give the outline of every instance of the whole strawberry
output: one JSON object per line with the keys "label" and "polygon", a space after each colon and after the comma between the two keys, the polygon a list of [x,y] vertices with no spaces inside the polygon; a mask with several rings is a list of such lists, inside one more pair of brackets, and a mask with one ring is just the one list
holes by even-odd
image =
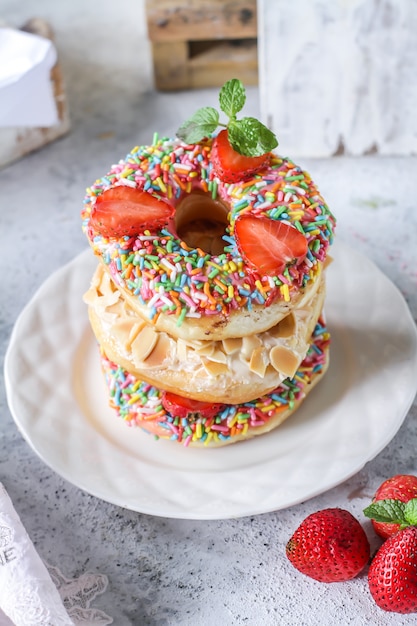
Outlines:
{"label": "whole strawberry", "polygon": [[[417,497],[417,477],[413,475],[395,475],[382,483],[376,492],[373,499],[373,503],[384,500],[394,500],[398,502],[406,503]],[[375,531],[379,536],[385,539],[397,533],[406,520],[400,519],[398,523],[381,520],[372,519],[372,523]],[[365,514],[369,517],[373,517],[373,511],[378,510],[371,507],[365,510]],[[390,519],[393,518],[390,511]]]}
{"label": "whole strawberry", "polygon": [[358,575],[369,561],[370,555],[370,547],[366,534],[357,519],[348,511],[338,508],[330,508],[311,514],[302,522],[289,541],[286,547],[286,554],[293,565],[302,573],[321,582],[339,582],[351,579]]}
{"label": "whole strawberry", "polygon": [[376,554],[369,568],[368,577],[370,592],[377,605],[384,610],[403,614],[417,612],[417,528],[410,525],[385,541]]}

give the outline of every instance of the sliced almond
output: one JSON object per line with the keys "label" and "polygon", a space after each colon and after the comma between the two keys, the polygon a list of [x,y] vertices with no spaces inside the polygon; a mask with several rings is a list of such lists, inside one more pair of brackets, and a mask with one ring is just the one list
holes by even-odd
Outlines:
{"label": "sliced almond", "polygon": [[[121,303],[117,302],[114,303],[109,305],[107,304],[105,305],[105,309],[106,313],[109,313],[115,315],[120,318],[122,313],[121,308]],[[99,304],[99,305],[102,304],[102,300],[104,300],[104,297],[100,299]]]}
{"label": "sliced almond", "polygon": [[118,343],[122,345],[125,349],[129,349],[129,339],[132,328],[133,323],[129,320],[121,320],[112,325],[111,332],[112,336],[115,338]]}
{"label": "sliced almond", "polygon": [[279,372],[283,373],[287,377],[293,377],[295,374],[300,364],[301,360],[295,353],[282,346],[274,346],[270,351],[269,355],[270,361],[274,368]]}
{"label": "sliced almond", "polygon": [[261,340],[259,339],[257,335],[247,336],[243,337],[242,342],[241,352],[241,356],[245,360],[250,360],[251,357],[254,350],[261,346],[262,344]]}
{"label": "sliced almond", "polygon": [[187,360],[187,345],[182,339],[178,339],[176,343],[177,355],[177,359],[181,362],[186,362]]}
{"label": "sliced almond", "polygon": [[210,342],[206,340],[191,340],[183,339],[183,340],[187,345],[195,350],[197,350],[205,348]]}
{"label": "sliced almond", "polygon": [[98,290],[103,294],[108,293],[115,291],[115,288],[113,282],[112,282],[110,277],[107,272],[103,270],[100,265],[100,270],[98,278],[99,278],[98,286]]}
{"label": "sliced almond", "polygon": [[224,352],[228,355],[232,354],[240,350],[242,345],[242,339],[240,338],[226,338],[228,339],[223,339],[222,341]]}
{"label": "sliced almond", "polygon": [[227,362],[227,358],[225,354],[222,350],[217,347],[214,347],[213,352],[209,355],[207,355],[207,358],[211,361],[213,361],[219,363],[225,363]]}
{"label": "sliced almond", "polygon": [[252,353],[249,366],[251,371],[255,373],[262,378],[264,377],[268,362],[265,351],[263,347],[257,347]]}
{"label": "sliced almond", "polygon": [[208,342],[204,345],[200,347],[201,346],[196,346],[192,345],[191,347],[195,349],[198,353],[200,356],[204,356],[209,357],[211,356],[214,350],[214,342],[209,341],[211,342]]}
{"label": "sliced almond", "polygon": [[228,368],[226,364],[210,361],[206,359],[202,359],[203,365],[206,371],[210,376],[214,377],[218,376],[223,375],[228,372]]}
{"label": "sliced almond", "polygon": [[132,343],[132,352],[135,363],[139,365],[150,355],[156,344],[158,336],[154,329],[150,326],[146,325],[140,331],[135,339]]}
{"label": "sliced almond", "polygon": [[131,328],[128,339],[127,347],[131,349],[132,344],[138,335],[141,330],[145,325],[146,324],[144,321],[140,320],[135,323],[131,326]]}
{"label": "sliced almond", "polygon": [[111,291],[103,294],[100,299],[100,304],[105,306],[106,307],[110,307],[118,303],[120,297],[120,293],[118,292],[111,292]]}
{"label": "sliced almond", "polygon": [[153,349],[149,356],[145,360],[145,364],[147,368],[161,368],[165,367],[170,356],[170,341],[168,337],[164,334],[159,334],[156,344]]}

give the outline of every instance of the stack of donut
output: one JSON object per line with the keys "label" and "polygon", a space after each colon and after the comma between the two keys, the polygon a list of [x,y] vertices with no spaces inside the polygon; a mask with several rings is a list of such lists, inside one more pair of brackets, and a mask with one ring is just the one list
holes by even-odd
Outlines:
{"label": "stack of donut", "polygon": [[223,446],[270,431],[291,415],[327,370],[330,337],[324,322],[325,270],[327,253],[333,237],[335,220],[309,175],[290,160],[269,152],[260,164],[245,163],[242,170],[228,176],[218,166],[216,136],[191,145],[176,139],[155,139],[152,145],[136,147],[88,189],[83,212],[83,229],[99,262],[89,290],[85,295],[91,325],[100,347],[102,366],[112,408],[130,425],[138,426],[158,438],[170,439],[186,446]]}

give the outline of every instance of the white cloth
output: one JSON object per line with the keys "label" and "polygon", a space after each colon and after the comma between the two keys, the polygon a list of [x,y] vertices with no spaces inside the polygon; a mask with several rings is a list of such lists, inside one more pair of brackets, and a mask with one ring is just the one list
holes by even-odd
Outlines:
{"label": "white cloth", "polygon": [[90,608],[91,601],[99,594],[103,593],[107,587],[108,582],[105,576],[99,574],[85,573],[77,579],[71,580],[64,577],[58,568],[50,566],[47,568],[38,554],[25,529],[3,485],[0,482],[0,626],[104,626],[112,623],[112,619],[101,611]]}
{"label": "white cloth", "polygon": [[9,28],[0,28],[0,127],[49,127],[57,124],[59,120],[50,75],[51,70],[57,59],[57,54],[54,44],[49,40],[40,36]]}
{"label": "white cloth", "polygon": [[74,626],[63,605],[57,589],[53,583],[46,567],[36,551],[13,506],[4,486],[0,483],[0,607],[16,626]]}

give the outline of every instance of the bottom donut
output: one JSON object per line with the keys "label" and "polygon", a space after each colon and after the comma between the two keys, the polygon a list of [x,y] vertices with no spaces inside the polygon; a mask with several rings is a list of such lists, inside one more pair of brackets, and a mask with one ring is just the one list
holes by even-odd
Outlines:
{"label": "bottom donut", "polygon": [[109,404],[129,426],[138,426],[156,438],[172,440],[185,446],[202,447],[218,447],[228,445],[266,433],[277,427],[297,409],[310,391],[322,378],[328,367],[330,335],[321,317],[314,330],[307,354],[293,378],[286,378],[274,391],[252,401],[239,404],[210,405],[209,415],[191,410],[187,412],[183,407],[179,412],[186,416],[175,415],[175,411],[168,411],[163,391],[137,378],[110,360],[101,352],[101,364],[109,394]]}

